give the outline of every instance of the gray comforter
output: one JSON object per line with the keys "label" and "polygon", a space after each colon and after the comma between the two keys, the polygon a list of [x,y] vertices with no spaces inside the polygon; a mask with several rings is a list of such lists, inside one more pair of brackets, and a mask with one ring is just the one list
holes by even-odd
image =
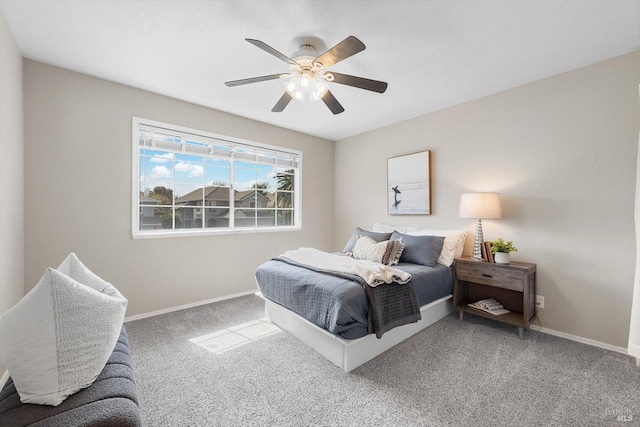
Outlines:
{"label": "gray comforter", "polygon": [[279,261],[322,274],[327,274],[359,283],[364,289],[368,302],[368,333],[375,333],[377,338],[381,338],[384,333],[398,326],[416,322],[421,319],[421,315],[415,294],[410,287],[395,283],[387,284],[379,284],[374,287],[369,286],[364,278],[358,275],[337,271],[328,270],[298,263],[286,257],[279,257],[274,260]]}
{"label": "gray comforter", "polygon": [[[287,308],[320,327],[334,334],[347,339],[354,339],[367,335],[370,331],[368,301],[364,287],[358,283],[348,279],[310,270],[280,261],[272,260],[263,264],[257,269],[256,276],[259,288],[265,297]],[[418,306],[421,306],[438,299],[451,294],[453,276],[450,268],[439,265],[433,268],[412,264],[402,263],[394,267],[412,274],[412,280],[406,285],[388,285],[408,287],[416,294]]]}

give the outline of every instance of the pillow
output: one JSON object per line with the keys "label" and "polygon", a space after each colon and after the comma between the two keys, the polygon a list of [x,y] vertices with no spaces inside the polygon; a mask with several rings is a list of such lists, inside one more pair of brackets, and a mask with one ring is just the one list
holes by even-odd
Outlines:
{"label": "pillow", "polygon": [[124,317],[127,301],[114,287],[101,279],[85,267],[74,254],[70,254],[60,267],[81,280],[87,280],[84,284],[59,271],[48,268],[36,286],[12,308],[0,316],[0,358],[10,373],[22,402],[27,403],[57,406],[72,394],[91,385],[103,369],[116,344]]}
{"label": "pillow", "polygon": [[443,247],[444,237],[438,236],[414,236],[400,233],[396,231],[392,234],[391,239],[402,239],[404,245],[404,249],[400,258],[400,262],[405,262],[434,267],[437,262]]}
{"label": "pillow", "polygon": [[400,240],[391,240],[380,242],[379,243],[367,236],[358,236],[353,251],[353,258],[358,259],[367,260],[380,263],[387,265],[394,265],[398,264],[400,258],[404,248],[404,243]]}
{"label": "pillow", "polygon": [[343,250],[344,253],[352,252],[357,240],[357,236],[366,236],[371,238],[377,242],[388,240],[393,232],[378,233],[364,230],[358,227],[357,227]]}
{"label": "pillow", "polygon": [[375,223],[373,227],[373,231],[378,232],[385,232],[389,230],[396,231],[407,234],[417,236],[423,235],[440,236],[444,236],[445,238],[443,249],[437,262],[446,266],[451,266],[454,259],[462,256],[467,233],[465,230],[456,230],[422,229],[415,227],[404,227],[396,226],[380,223]]}
{"label": "pillow", "polygon": [[[451,234],[442,236],[443,232],[436,230],[426,230],[410,231],[406,233],[415,236],[437,236],[444,237],[444,241],[442,250],[437,263],[447,266],[451,266],[455,257],[459,257],[456,255],[458,252],[458,246],[464,249],[464,238],[466,238],[466,233],[463,237],[462,243],[460,245],[460,235],[456,234]],[[462,254],[462,249],[460,249],[460,254]]]}
{"label": "pillow", "polygon": [[398,226],[391,225],[382,223],[374,223],[373,228],[373,232],[388,232],[392,233],[395,231],[405,232],[405,234],[407,230],[405,228]]}
{"label": "pillow", "polygon": [[[105,281],[90,270],[79,260],[75,253],[70,253],[64,261],[58,266],[57,270],[75,280],[100,292],[118,298],[124,299],[124,298],[113,285]],[[118,328],[118,336],[120,333],[120,328]]]}
{"label": "pillow", "polygon": [[406,234],[417,235],[421,235],[444,236],[446,241],[447,239],[455,241],[455,258],[461,257],[463,252],[467,234],[466,230],[445,230],[425,228],[423,229],[408,230]]}

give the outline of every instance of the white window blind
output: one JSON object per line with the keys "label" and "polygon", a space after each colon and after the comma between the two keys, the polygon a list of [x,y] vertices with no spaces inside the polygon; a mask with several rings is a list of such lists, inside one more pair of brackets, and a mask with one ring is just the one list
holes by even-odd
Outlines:
{"label": "white window blind", "polygon": [[156,149],[221,158],[250,161],[262,164],[294,168],[298,168],[299,156],[290,152],[254,146],[247,144],[184,132],[180,132],[151,125],[140,124],[139,146]]}

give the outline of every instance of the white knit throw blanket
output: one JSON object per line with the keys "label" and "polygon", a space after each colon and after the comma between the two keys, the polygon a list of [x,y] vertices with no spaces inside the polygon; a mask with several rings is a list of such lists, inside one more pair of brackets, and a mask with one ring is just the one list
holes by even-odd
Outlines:
{"label": "white knit throw blanket", "polygon": [[322,270],[333,271],[355,275],[362,277],[369,286],[373,287],[384,283],[388,284],[394,282],[400,284],[405,284],[411,280],[411,275],[403,271],[378,263],[366,260],[358,260],[349,256],[333,254],[311,248],[301,248],[297,250],[288,251],[280,256],[291,260],[297,263]]}

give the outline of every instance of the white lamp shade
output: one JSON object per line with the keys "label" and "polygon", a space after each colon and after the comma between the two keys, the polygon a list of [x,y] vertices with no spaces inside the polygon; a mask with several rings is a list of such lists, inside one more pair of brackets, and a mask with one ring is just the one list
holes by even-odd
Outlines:
{"label": "white lamp shade", "polygon": [[502,216],[501,212],[500,195],[499,193],[466,193],[461,195],[460,201],[459,214],[459,218],[495,219],[500,219]]}

